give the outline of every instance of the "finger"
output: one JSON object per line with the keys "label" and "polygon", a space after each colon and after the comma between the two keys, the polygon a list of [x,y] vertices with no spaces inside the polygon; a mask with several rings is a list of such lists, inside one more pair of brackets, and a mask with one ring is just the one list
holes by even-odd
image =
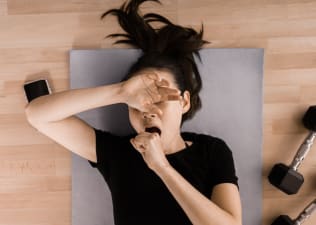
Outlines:
{"label": "finger", "polygon": [[178,101],[182,99],[182,96],[180,95],[164,95],[163,97],[162,95],[160,102],[169,101]]}
{"label": "finger", "polygon": [[157,86],[169,86],[169,82],[167,80],[163,79],[161,81],[157,81],[155,82]]}
{"label": "finger", "polygon": [[182,99],[182,96],[180,95],[168,95],[167,98],[166,102],[167,101],[177,101]]}
{"label": "finger", "polygon": [[132,138],[131,137],[130,142],[135,149],[136,147],[134,143],[134,139]]}
{"label": "finger", "polygon": [[149,79],[157,81],[161,81],[161,78],[159,77],[157,73],[153,72],[146,74],[146,77]]}
{"label": "finger", "polygon": [[159,87],[153,84],[152,85],[148,85],[145,90],[146,90],[146,92],[150,95],[159,94],[158,88]]}
{"label": "finger", "polygon": [[144,112],[151,112],[156,113],[161,116],[162,114],[163,116],[163,113],[157,106],[153,104],[148,104],[150,105],[146,105],[145,108],[146,111]]}
{"label": "finger", "polygon": [[158,75],[156,72],[152,71],[141,71],[143,72],[138,72],[137,75],[140,75],[144,77],[145,78],[151,79],[155,79],[155,80],[160,77]]}
{"label": "finger", "polygon": [[134,139],[130,139],[130,142],[135,149],[137,149],[138,148],[136,144],[135,143]]}
{"label": "finger", "polygon": [[152,112],[156,113],[161,116],[163,115],[162,109],[161,111],[157,106],[153,105],[151,105],[149,109],[151,113]]}
{"label": "finger", "polygon": [[162,93],[161,95],[156,87],[156,91],[151,91],[150,89],[146,89],[146,91],[148,95],[151,98],[147,100],[147,104],[149,103],[153,104],[154,103],[159,102],[161,101]]}
{"label": "finger", "polygon": [[[147,88],[145,90],[150,98],[150,100],[148,99],[146,103],[148,104],[153,103],[159,102],[162,101],[167,101],[168,99],[168,95],[180,95],[181,93],[181,91],[177,89],[173,88],[163,87],[155,87],[154,90]],[[171,98],[169,99],[173,99],[175,98]]]}
{"label": "finger", "polygon": [[181,92],[179,89],[166,87],[158,87],[158,92],[161,94],[180,94]]}
{"label": "finger", "polygon": [[147,74],[142,74],[140,77],[143,83],[147,89],[156,89],[156,86],[154,82],[159,81],[160,81],[160,79],[158,75],[156,74],[151,74],[145,73]]}
{"label": "finger", "polygon": [[160,88],[159,92],[160,94],[160,101],[178,100],[182,99],[181,98],[181,91],[176,89],[164,88]]}
{"label": "finger", "polygon": [[[149,106],[153,104],[153,99],[152,98],[148,98],[148,99],[143,100],[143,105],[142,103],[143,107],[142,106],[143,110],[142,108],[141,111],[147,110]],[[148,111],[144,111],[146,112]]]}
{"label": "finger", "polygon": [[130,141],[135,149],[141,153],[145,152],[146,147],[144,143],[138,141],[134,138],[130,139]]}
{"label": "finger", "polygon": [[177,95],[165,95],[161,96],[161,100],[158,102],[171,101],[177,101],[182,99],[182,96],[180,95],[175,94]]}

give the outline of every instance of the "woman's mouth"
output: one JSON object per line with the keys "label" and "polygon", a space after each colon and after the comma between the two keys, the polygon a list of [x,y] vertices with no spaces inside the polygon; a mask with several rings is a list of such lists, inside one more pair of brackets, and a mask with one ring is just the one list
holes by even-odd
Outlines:
{"label": "woman's mouth", "polygon": [[159,134],[160,137],[161,133],[161,130],[159,128],[155,127],[148,127],[150,128],[145,128],[145,132],[154,133],[155,133],[155,132]]}

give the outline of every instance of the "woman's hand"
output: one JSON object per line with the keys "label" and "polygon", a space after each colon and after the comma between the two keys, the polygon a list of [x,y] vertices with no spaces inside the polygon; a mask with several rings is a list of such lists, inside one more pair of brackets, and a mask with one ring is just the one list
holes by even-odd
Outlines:
{"label": "woman's hand", "polygon": [[124,96],[125,103],[134,108],[140,111],[145,112],[152,111],[160,114],[162,113],[158,107],[153,104],[163,101],[176,100],[181,99],[180,91],[176,89],[169,87],[169,83],[167,80],[163,79],[160,80],[159,76],[153,72],[149,72],[147,73],[142,73],[135,75],[126,81],[122,83],[122,92]]}
{"label": "woman's hand", "polygon": [[165,168],[169,166],[170,165],[164,154],[160,137],[158,133],[141,132],[134,138],[130,139],[131,144],[132,144],[137,151],[141,154],[148,167],[157,173],[158,173],[159,169]]}

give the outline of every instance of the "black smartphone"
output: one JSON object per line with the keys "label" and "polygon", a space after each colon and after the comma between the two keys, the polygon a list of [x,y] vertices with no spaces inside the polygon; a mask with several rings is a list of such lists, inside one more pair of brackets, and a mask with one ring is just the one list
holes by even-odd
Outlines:
{"label": "black smartphone", "polygon": [[50,94],[51,92],[51,90],[47,80],[45,79],[40,79],[38,80],[30,81],[24,84],[24,89],[26,97],[28,102],[30,102],[34,99],[41,96]]}

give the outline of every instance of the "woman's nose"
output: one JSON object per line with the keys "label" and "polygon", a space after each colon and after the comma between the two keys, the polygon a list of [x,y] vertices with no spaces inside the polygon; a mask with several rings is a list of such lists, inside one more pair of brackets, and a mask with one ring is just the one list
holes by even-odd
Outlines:
{"label": "woman's nose", "polygon": [[143,112],[143,117],[146,118],[155,118],[157,116],[156,113],[150,112]]}

